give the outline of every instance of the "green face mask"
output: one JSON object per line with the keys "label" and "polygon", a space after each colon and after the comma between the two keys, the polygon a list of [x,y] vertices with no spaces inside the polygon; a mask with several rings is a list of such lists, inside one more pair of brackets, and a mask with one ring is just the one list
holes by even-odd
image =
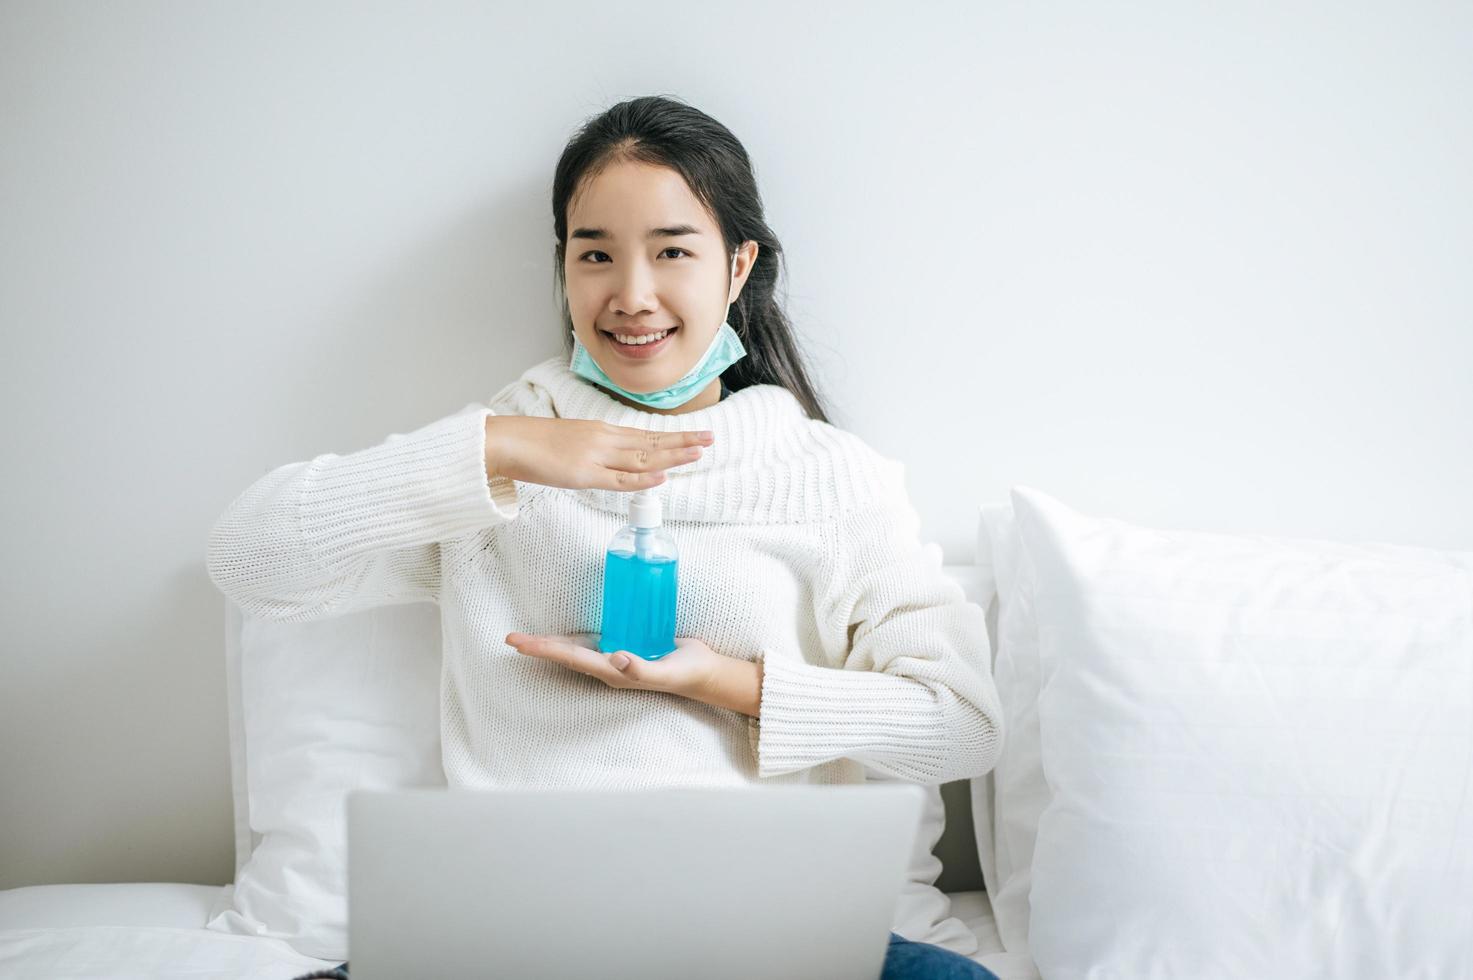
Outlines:
{"label": "green face mask", "polygon": [[747,354],[738,336],[728,322],[723,322],[701,359],[683,376],[670,386],[651,392],[631,392],[615,384],[598,365],[574,332],[574,352],[569,366],[574,373],[604,388],[618,393],[640,404],[655,408],[666,409],[684,404],[704,389],[727,368]]}

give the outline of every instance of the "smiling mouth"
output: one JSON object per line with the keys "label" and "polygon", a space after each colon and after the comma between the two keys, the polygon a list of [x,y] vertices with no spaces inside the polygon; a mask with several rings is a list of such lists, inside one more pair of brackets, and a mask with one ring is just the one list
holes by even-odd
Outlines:
{"label": "smiling mouth", "polygon": [[648,334],[633,335],[638,336],[660,335],[658,339],[645,342],[641,344],[630,344],[617,339],[619,335],[600,329],[598,331],[618,346],[635,350],[645,347],[654,346],[662,342],[678,331],[679,327],[675,326],[662,331],[652,331]]}

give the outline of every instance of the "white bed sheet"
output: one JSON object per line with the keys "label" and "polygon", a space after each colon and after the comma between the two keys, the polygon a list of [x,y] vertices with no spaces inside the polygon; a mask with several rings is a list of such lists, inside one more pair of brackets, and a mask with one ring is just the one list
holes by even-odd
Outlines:
{"label": "white bed sheet", "polygon": [[94,926],[132,926],[198,927],[206,922],[225,891],[221,886],[177,883],[151,882],[143,883],[43,885],[0,890],[0,930],[27,928]]}
{"label": "white bed sheet", "polygon": [[962,921],[978,938],[978,952],[970,958],[993,972],[1002,980],[1041,980],[1040,973],[1027,954],[1006,952],[1000,937],[989,898],[985,891],[948,892],[952,907],[952,914]]}
{"label": "white bed sheet", "polygon": [[131,926],[84,926],[76,927],[0,930],[0,976],[9,980],[138,980],[141,976],[161,979],[242,977],[252,980],[288,980],[313,970],[335,965],[298,954],[278,939],[223,934],[200,928]]}
{"label": "white bed sheet", "polygon": [[0,978],[8,980],[118,980],[239,977],[251,980],[288,980],[308,972],[338,965],[298,953],[279,939],[231,935],[203,928],[229,887],[174,883],[116,883],[33,886],[0,891]]}
{"label": "white bed sheet", "polygon": [[[0,891],[0,979],[133,980],[144,976],[166,980],[227,976],[263,980],[287,980],[311,971],[336,966],[336,962],[304,956],[280,940],[214,932],[203,927],[227,887],[171,883],[122,883],[36,886]],[[1036,969],[1028,957],[1004,952],[985,891],[951,893],[953,913],[978,935],[979,951],[972,957],[1004,980],[1040,980]]]}

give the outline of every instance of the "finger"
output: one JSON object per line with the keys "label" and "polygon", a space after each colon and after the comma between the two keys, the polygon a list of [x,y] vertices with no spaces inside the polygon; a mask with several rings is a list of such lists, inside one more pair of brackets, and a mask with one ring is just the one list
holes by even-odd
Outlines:
{"label": "finger", "polygon": [[571,667],[574,661],[573,646],[566,637],[556,636],[531,635],[519,633],[513,633],[507,635],[506,642],[523,654],[553,661]]}
{"label": "finger", "polygon": [[698,459],[702,456],[702,446],[681,446],[655,450],[643,447],[620,450],[617,455],[608,465],[613,468],[636,472],[654,470],[662,470]]}
{"label": "finger", "polygon": [[590,649],[578,642],[583,638],[578,636],[531,636],[513,633],[508,635],[507,642],[523,654],[549,660],[573,670],[606,680],[614,679],[609,669],[608,658],[599,651]]}
{"label": "finger", "polygon": [[631,491],[655,486],[664,483],[667,475],[662,471],[638,473],[625,470],[601,467],[602,480],[601,485],[608,489]]}
{"label": "finger", "polygon": [[643,448],[654,450],[676,449],[693,446],[710,446],[714,441],[714,432],[710,430],[688,430],[666,431],[648,430],[635,427],[621,426],[611,426],[618,436],[617,445],[621,448]]}
{"label": "finger", "polygon": [[649,674],[650,664],[642,658],[625,651],[616,651],[608,656],[608,663],[622,679],[625,686],[655,690],[662,689]]}

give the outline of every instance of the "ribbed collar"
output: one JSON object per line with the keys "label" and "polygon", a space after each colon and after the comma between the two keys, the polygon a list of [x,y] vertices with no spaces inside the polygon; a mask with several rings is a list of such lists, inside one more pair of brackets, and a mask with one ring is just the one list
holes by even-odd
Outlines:
{"label": "ribbed collar", "polygon": [[[804,523],[826,520],[872,500],[877,494],[903,488],[903,469],[899,463],[878,454],[859,438],[829,424],[808,418],[800,402],[784,387],[768,384],[749,386],[704,409],[682,414],[652,413],[625,404],[570,370],[566,357],[554,357],[529,367],[519,379],[497,393],[487,405],[497,413],[605,421],[617,425],[656,431],[711,430],[715,441],[698,460],[669,469],[661,487],[664,519],[733,523]],[[598,489],[567,490],[598,509],[621,515],[628,513],[629,492]],[[527,502],[549,488],[534,484],[519,484],[519,492]]]}

